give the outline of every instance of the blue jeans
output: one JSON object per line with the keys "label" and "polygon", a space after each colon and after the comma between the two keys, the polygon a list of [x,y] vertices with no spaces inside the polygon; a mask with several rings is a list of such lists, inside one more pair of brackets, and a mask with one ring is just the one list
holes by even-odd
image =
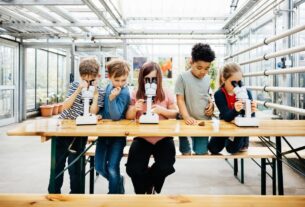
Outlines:
{"label": "blue jeans", "polygon": [[95,167],[97,172],[108,180],[109,184],[109,194],[123,194],[125,193],[124,189],[124,185],[123,178],[120,173],[120,162],[123,155],[123,150],[126,145],[126,137],[99,137],[97,141],[96,149],[95,162]]}
{"label": "blue jeans", "polygon": [[[208,141],[208,137],[192,137],[192,150],[193,150],[195,154],[199,155],[207,153],[208,149],[207,150]],[[179,149],[182,154],[189,153],[191,153],[190,143],[189,142],[188,137],[179,137]]]}
{"label": "blue jeans", "polygon": [[224,148],[225,147],[228,153],[236,153],[240,151],[243,147],[248,147],[249,145],[249,137],[234,137],[234,141],[229,140],[228,137],[212,137],[208,145],[208,147],[209,151],[213,154],[217,154],[221,152]]}

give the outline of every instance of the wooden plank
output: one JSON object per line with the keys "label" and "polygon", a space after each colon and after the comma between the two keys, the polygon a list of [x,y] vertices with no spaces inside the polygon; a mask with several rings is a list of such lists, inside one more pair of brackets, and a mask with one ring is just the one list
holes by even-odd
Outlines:
{"label": "wooden plank", "polygon": [[[227,159],[242,158],[275,158],[275,157],[271,151],[266,147],[249,147],[248,151],[246,152],[241,152],[233,154],[227,153],[224,149],[220,154],[216,155],[207,154],[203,155],[183,155],[178,151],[180,150],[176,149],[176,156],[177,158],[181,158],[190,159],[190,158],[195,159],[222,159],[229,158]],[[95,156],[95,151],[96,147],[92,146],[85,154],[87,156]],[[123,154],[124,157],[127,157],[129,152],[130,146],[126,146],[124,149]]]}
{"label": "wooden plank", "polygon": [[26,194],[0,194],[0,205],[4,207],[16,207],[14,206],[23,207],[28,206],[43,207],[66,206],[99,207],[103,206],[112,207],[150,207],[154,206],[171,207],[183,206],[192,207],[198,206],[211,207],[286,207],[305,207],[305,196],[234,196],[212,195],[127,195],[60,195],[48,195]]}
{"label": "wooden plank", "polygon": [[8,136],[43,136],[47,137],[56,136],[157,136],[220,136],[305,136],[305,120],[261,120],[259,127],[238,127],[232,123],[229,123],[221,120],[218,125],[213,124],[213,121],[205,121],[205,126],[191,125],[186,125],[182,120],[163,120],[158,124],[143,124],[135,123],[134,120],[126,120],[116,121],[102,120],[96,125],[80,126],[76,126],[75,121],[71,120],[64,120],[60,121],[51,117],[50,119],[34,120],[24,123],[14,129],[7,132]]}

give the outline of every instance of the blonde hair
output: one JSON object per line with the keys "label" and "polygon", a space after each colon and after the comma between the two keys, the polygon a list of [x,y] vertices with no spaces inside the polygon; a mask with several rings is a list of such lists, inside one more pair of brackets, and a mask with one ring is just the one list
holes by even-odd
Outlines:
{"label": "blonde hair", "polygon": [[95,77],[98,75],[100,66],[99,62],[94,58],[85,58],[80,62],[79,69],[80,76],[89,75],[91,75]]}
{"label": "blonde hair", "polygon": [[115,59],[110,61],[106,64],[107,70],[108,68],[109,77],[113,77],[115,78],[130,74],[129,73],[130,69],[130,68],[129,64],[124,60],[120,59]]}
{"label": "blonde hair", "polygon": [[224,82],[222,82],[230,78],[233,74],[238,72],[242,72],[240,67],[241,66],[236,63],[233,62],[225,64],[221,70],[220,69],[219,76],[219,85],[222,86]]}

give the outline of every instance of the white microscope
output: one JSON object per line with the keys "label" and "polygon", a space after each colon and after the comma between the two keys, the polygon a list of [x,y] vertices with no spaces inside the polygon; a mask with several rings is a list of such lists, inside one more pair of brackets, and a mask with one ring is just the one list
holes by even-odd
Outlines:
{"label": "white microscope", "polygon": [[234,90],[233,90],[236,95],[236,99],[238,100],[242,100],[244,107],[245,114],[237,116],[234,120],[234,123],[238,126],[255,126],[255,127],[259,125],[259,122],[257,118],[255,117],[251,117],[251,100],[249,99],[247,91],[245,86],[243,86],[241,81],[232,81],[232,85],[234,86]]}
{"label": "white microscope", "polygon": [[156,96],[157,84],[157,79],[155,78],[149,79],[151,78],[146,78],[145,81],[145,91],[147,98],[146,103],[147,101],[147,108],[146,113],[142,114],[139,119],[139,123],[146,124],[158,124],[159,122],[159,118],[158,114],[152,112],[152,105],[153,97]]}
{"label": "white microscope", "polygon": [[76,125],[93,125],[97,124],[97,116],[89,112],[90,104],[90,100],[93,99],[95,88],[95,87],[90,84],[89,88],[83,88],[82,91],[82,98],[84,105],[84,111],[83,116],[78,116],[76,119]]}

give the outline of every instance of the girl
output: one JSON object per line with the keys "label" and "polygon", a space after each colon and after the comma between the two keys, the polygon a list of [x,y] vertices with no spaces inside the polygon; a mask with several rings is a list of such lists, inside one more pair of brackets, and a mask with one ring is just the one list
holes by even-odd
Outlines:
{"label": "girl", "polygon": [[[233,91],[234,87],[231,82],[235,81],[238,82],[242,80],[242,74],[240,66],[235,63],[227,63],[223,68],[220,74],[220,85],[221,85],[220,89],[216,92],[214,96],[216,104],[220,112],[220,118],[228,122],[232,121],[237,115],[244,113],[242,100],[237,100]],[[230,153],[236,153],[240,151],[246,151],[249,145],[249,137],[212,137],[208,145],[209,151],[213,154],[217,154],[222,151],[225,146],[226,150]],[[251,105],[252,116],[255,116],[256,106],[256,102],[252,100]],[[247,89],[248,96],[251,101],[252,99],[252,95]]]}
{"label": "girl", "polygon": [[[166,177],[176,171],[173,166],[175,162],[175,147],[173,137],[135,137],[131,145],[127,162],[126,167],[127,174],[131,177],[134,188],[136,194],[151,194],[155,192],[160,193]],[[126,116],[127,119],[132,119],[139,118],[142,113],[146,111],[146,104],[144,103],[145,95],[145,80],[149,79],[152,80],[157,80],[157,85],[156,96],[152,107],[154,112],[158,114],[160,119],[176,118],[178,110],[173,94],[162,88],[162,73],[158,64],[154,62],[146,62],[140,70],[138,81],[138,90],[132,94],[132,103],[129,107]],[[151,167],[148,166],[151,155],[154,157],[154,162]]]}
{"label": "girl", "polygon": [[[123,155],[123,150],[126,144],[126,137],[99,137],[97,141],[96,151],[95,162],[96,171],[104,177],[109,181],[109,194],[124,194],[124,179],[120,172],[120,162]],[[124,118],[130,101],[130,96],[129,92],[128,87],[125,86],[126,84],[130,69],[128,64],[122,60],[115,59],[115,60],[110,61],[107,65],[109,76],[111,83],[108,84],[105,91],[105,96],[104,107],[101,113],[103,119],[110,119],[116,121]]]}

